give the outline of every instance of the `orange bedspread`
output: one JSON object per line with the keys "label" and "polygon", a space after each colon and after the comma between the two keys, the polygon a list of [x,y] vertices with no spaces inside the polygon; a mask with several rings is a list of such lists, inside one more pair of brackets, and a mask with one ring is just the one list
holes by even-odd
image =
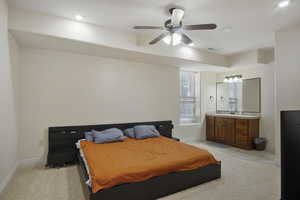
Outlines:
{"label": "orange bedspread", "polygon": [[141,140],[129,139],[129,138],[122,142],[103,144],[97,144],[90,142],[82,141],[80,146],[83,151],[89,167],[92,181],[92,190],[94,193],[102,189],[111,187],[119,184],[142,181],[153,177],[175,172],[195,169],[206,165],[220,163],[214,159],[212,154],[205,150],[201,149],[160,136],[160,137]]}

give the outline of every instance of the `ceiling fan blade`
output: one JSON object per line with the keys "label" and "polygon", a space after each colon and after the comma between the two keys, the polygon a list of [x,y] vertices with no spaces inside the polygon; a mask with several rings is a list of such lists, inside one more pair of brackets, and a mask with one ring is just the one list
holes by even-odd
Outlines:
{"label": "ceiling fan blade", "polygon": [[159,30],[163,30],[163,27],[159,26],[135,26],[132,28],[137,29],[150,29]]}
{"label": "ceiling fan blade", "polygon": [[179,26],[181,21],[182,21],[184,14],[184,10],[180,9],[173,9],[172,14],[171,21],[172,25],[176,27]]}
{"label": "ceiling fan blade", "polygon": [[188,30],[212,30],[217,28],[217,25],[215,24],[199,24],[197,25],[185,25],[183,28],[183,29]]}
{"label": "ceiling fan blade", "polygon": [[161,34],[157,37],[148,43],[151,45],[155,44],[161,40],[169,34],[170,33],[165,32],[167,33],[163,33]]}
{"label": "ceiling fan blade", "polygon": [[189,45],[193,43],[193,42],[185,33],[181,33],[182,39],[181,39],[184,44]]}

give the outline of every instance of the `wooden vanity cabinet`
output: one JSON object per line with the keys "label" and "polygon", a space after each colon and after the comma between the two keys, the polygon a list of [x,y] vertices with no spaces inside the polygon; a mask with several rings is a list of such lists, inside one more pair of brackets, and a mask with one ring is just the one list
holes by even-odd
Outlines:
{"label": "wooden vanity cabinet", "polygon": [[215,121],[213,116],[207,116],[206,119],[206,132],[207,140],[211,140],[211,141],[215,140]]}
{"label": "wooden vanity cabinet", "polygon": [[235,119],[229,118],[225,118],[223,121],[225,129],[225,144],[232,145],[236,144],[235,143]]}
{"label": "wooden vanity cabinet", "polygon": [[211,116],[206,116],[206,130],[207,140],[225,144],[238,147],[244,149],[253,149],[254,147],[253,143],[254,139],[259,136],[259,119],[247,119],[231,118]]}

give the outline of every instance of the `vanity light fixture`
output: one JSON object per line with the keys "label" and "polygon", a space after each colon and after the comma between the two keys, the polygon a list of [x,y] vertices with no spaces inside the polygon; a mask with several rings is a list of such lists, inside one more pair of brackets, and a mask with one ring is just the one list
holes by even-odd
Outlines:
{"label": "vanity light fixture", "polygon": [[224,82],[229,83],[233,83],[242,82],[242,75],[233,75],[229,76],[226,76],[224,80]]}

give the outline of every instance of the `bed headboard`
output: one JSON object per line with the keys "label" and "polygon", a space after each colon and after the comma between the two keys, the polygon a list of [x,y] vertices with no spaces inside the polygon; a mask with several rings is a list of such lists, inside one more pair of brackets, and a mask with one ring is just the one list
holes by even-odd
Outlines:
{"label": "bed headboard", "polygon": [[48,140],[49,144],[47,162],[47,166],[52,167],[62,166],[66,164],[76,163],[77,159],[76,155],[77,151],[75,144],[79,139],[84,139],[84,133],[88,131],[95,130],[101,131],[110,128],[118,128],[122,130],[133,127],[137,125],[154,125],[160,133],[163,136],[171,138],[172,136],[172,131],[173,127],[172,121],[155,121],[151,122],[142,122],[132,123],[110,124],[91,125],[77,126],[73,126],[51,127],[48,128]]}

